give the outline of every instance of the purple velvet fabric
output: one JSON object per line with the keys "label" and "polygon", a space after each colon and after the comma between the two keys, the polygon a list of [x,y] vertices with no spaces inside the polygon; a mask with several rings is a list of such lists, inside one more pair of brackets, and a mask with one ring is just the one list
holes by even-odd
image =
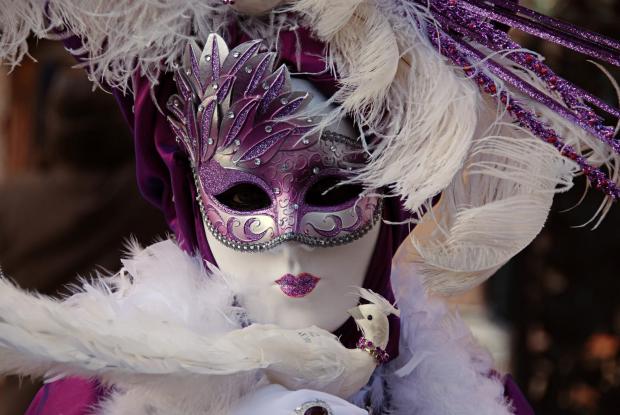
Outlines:
{"label": "purple velvet fabric", "polygon": [[27,411],[25,415],[86,415],[92,413],[95,407],[104,397],[107,391],[97,381],[78,378],[68,378],[44,385],[39,391]]}
{"label": "purple velvet fabric", "polygon": [[514,380],[511,375],[507,374],[503,379],[504,383],[504,396],[511,402],[513,407],[515,410],[515,415],[534,415],[534,411]]}

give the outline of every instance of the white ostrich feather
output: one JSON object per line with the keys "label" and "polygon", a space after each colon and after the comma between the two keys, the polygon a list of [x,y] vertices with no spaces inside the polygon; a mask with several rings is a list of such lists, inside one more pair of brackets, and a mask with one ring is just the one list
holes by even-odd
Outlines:
{"label": "white ostrich feather", "polygon": [[389,410],[372,412],[380,414],[405,414],[428,415],[445,414],[508,415],[514,413],[509,402],[504,397],[504,389],[501,379],[489,375],[493,369],[493,362],[488,352],[478,345],[468,328],[460,317],[451,313],[446,304],[436,299],[429,298],[420,279],[411,275],[416,271],[407,265],[393,271],[392,278],[401,314],[401,334],[399,357],[378,374],[383,380],[389,395],[393,397]]}
{"label": "white ostrich feather", "polygon": [[[434,195],[443,194],[438,206],[425,216],[418,227],[425,232],[414,232],[400,259],[414,263],[428,286],[434,290],[449,293],[464,290],[482,282],[532,241],[544,226],[555,193],[567,191],[578,171],[577,166],[530,132],[513,125],[509,117],[479,91],[477,86],[437,52],[419,27],[433,20],[426,9],[410,2],[378,0],[372,6],[344,1],[328,2],[299,1],[294,8],[307,15],[318,37],[329,42],[332,49],[332,66],[337,66],[344,83],[357,86],[353,94],[345,88],[337,98],[345,102],[344,108],[359,124],[367,127],[366,133],[380,138],[378,143],[369,143],[370,161],[356,178],[370,188],[388,187],[413,211],[420,211]],[[555,130],[595,165],[607,165],[614,180],[618,181],[618,157],[594,138],[547,109],[517,94],[518,99],[532,105]],[[374,70],[367,58],[381,53],[382,70]],[[367,33],[382,33],[384,27],[392,31],[372,38],[382,38],[381,42],[374,43],[368,39]],[[601,219],[611,206],[608,198],[597,213]],[[514,65],[500,55],[493,57],[505,65]],[[335,13],[327,13],[325,8],[334,3]],[[529,76],[527,81],[540,84],[535,77]],[[515,71],[527,78],[528,70]],[[489,74],[501,87],[502,81]]]}
{"label": "white ostrich feather", "polygon": [[178,60],[182,54],[188,39],[192,33],[206,34],[223,30],[234,14],[230,8],[215,0],[61,0],[0,0],[0,6],[3,12],[0,16],[0,60],[15,67],[28,52],[27,39],[31,34],[39,38],[57,38],[60,32],[66,32],[80,37],[84,43],[83,48],[73,53],[88,55],[86,64],[95,82],[105,81],[108,85],[124,89],[128,87],[131,76],[137,72],[146,76],[156,85],[159,73],[164,69],[172,70],[172,64]]}
{"label": "white ostrich feather", "polygon": [[220,274],[214,269],[207,273],[198,260],[187,256],[169,240],[151,246],[125,262],[123,270],[117,275],[94,284],[84,283],[78,292],[62,302],[22,292],[4,279],[0,279],[0,373],[16,372],[50,377],[70,375],[101,376],[110,381],[129,378],[140,379],[149,384],[165,376],[197,378],[241,374],[262,369],[264,374],[291,388],[305,387],[345,397],[352,393],[350,385],[364,385],[375,367],[375,361],[363,351],[345,349],[335,335],[315,327],[298,330],[286,330],[273,325],[253,324],[242,329],[240,322],[244,317],[243,310],[232,306],[234,296]]}
{"label": "white ostrich feather", "polygon": [[307,22],[320,39],[328,43],[330,54],[328,62],[333,73],[337,69],[340,76],[341,89],[333,99],[340,104],[339,115],[353,114],[372,119],[382,117],[383,104],[398,68],[399,50],[395,33],[388,20],[372,2],[352,1],[339,1],[333,2],[305,0],[293,3],[291,9],[307,17]]}
{"label": "white ostrich feather", "polygon": [[[337,67],[343,89],[333,98],[342,104],[338,118],[343,112],[353,117],[357,124],[367,127],[365,136],[380,139],[368,144],[371,151],[370,163],[355,178],[370,188],[388,187],[405,202],[405,207],[417,211],[423,203],[447,187],[465,160],[476,126],[480,97],[475,86],[447,64],[435,50],[423,33],[415,28],[411,21],[424,21],[429,17],[421,7],[413,6],[404,10],[394,10],[391,2],[309,1],[294,2],[292,8],[306,16],[316,35],[330,45],[330,62],[332,67]],[[334,12],[326,12],[329,6]],[[329,116],[325,122],[332,122]]]}
{"label": "white ostrich feather", "polygon": [[463,168],[444,192],[436,208],[423,218],[420,229],[431,228],[430,232],[413,232],[410,239],[413,249],[400,259],[415,263],[427,286],[436,291],[451,293],[471,288],[487,278],[533,240],[543,227],[555,193],[570,189],[572,176],[577,170],[575,164],[559,155],[556,150],[528,132],[513,125],[496,120],[490,103],[485,111],[486,121],[481,117],[479,132]]}

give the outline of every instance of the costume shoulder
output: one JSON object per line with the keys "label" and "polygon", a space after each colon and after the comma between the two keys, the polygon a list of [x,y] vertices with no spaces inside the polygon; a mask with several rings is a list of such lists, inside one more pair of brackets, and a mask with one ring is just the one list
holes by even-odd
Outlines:
{"label": "costume shoulder", "polygon": [[67,378],[44,385],[37,394],[27,411],[25,415],[55,415],[59,414],[70,415],[89,415],[103,397],[106,391],[97,381],[78,378]]}

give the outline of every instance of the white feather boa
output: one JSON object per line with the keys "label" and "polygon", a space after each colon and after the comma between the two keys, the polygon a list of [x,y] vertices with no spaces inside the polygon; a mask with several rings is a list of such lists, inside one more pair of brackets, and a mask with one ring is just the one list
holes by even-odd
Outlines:
{"label": "white feather boa", "polygon": [[[245,370],[243,360],[220,355],[216,360],[236,374],[213,376],[199,373],[206,357],[198,352],[213,342],[238,328],[246,316],[241,308],[234,306],[234,294],[220,276],[204,269],[200,261],[185,254],[170,240],[153,245],[123,262],[125,268],[118,274],[92,284],[84,283],[74,295],[62,302],[22,292],[4,279],[0,280],[0,373],[15,373],[53,378],[74,375],[98,376],[106,383],[115,386],[113,395],[102,404],[99,415],[114,415],[141,412],[147,403],[163,414],[225,414],[240,398],[266,382],[260,369]],[[371,396],[378,413],[382,413],[384,390],[391,396],[391,414],[424,415],[448,414],[495,415],[512,413],[504,400],[502,382],[487,376],[493,367],[489,356],[476,343],[460,318],[451,315],[442,303],[429,300],[419,279],[402,270],[394,274],[402,317],[400,357],[378,371],[372,382],[352,400],[360,402]],[[250,338],[243,350],[228,349],[228,354],[251,356],[252,342]],[[224,347],[235,347],[225,342]]]}

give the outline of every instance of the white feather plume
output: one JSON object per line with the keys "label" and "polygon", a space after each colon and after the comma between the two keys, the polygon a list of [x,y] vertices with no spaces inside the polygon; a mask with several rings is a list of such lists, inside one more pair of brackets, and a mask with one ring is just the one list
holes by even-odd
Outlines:
{"label": "white feather plume", "polygon": [[147,384],[156,383],[167,376],[196,378],[201,377],[237,375],[264,369],[263,373],[271,378],[285,379],[289,387],[296,385],[340,395],[349,384],[360,364],[370,362],[368,377],[374,368],[374,361],[364,353],[344,348],[335,335],[316,327],[299,330],[286,330],[273,325],[253,324],[242,329],[243,310],[233,306],[234,296],[221,275],[206,272],[199,260],[186,255],[169,240],[153,245],[123,262],[124,268],[118,275],[92,284],[83,283],[79,291],[62,302],[25,293],[4,279],[0,279],[0,373],[17,373],[50,377],[71,375],[100,376],[110,381],[133,379]]}
{"label": "white feather plume", "polygon": [[399,349],[399,357],[378,373],[392,398],[388,411],[382,411],[379,407],[374,413],[430,415],[443,414],[509,415],[515,412],[504,396],[504,386],[500,377],[492,376],[493,362],[489,353],[478,344],[461,318],[451,313],[445,303],[428,296],[421,281],[410,266],[403,266],[393,271],[392,278],[401,314],[401,335]]}
{"label": "white feather plume", "polygon": [[171,70],[182,54],[188,39],[194,34],[203,34],[202,39],[206,39],[206,34],[213,32],[222,32],[234,14],[232,9],[215,0],[116,0],[112,1],[92,0],[0,0],[0,6],[3,12],[0,16],[0,61],[15,67],[28,52],[27,38],[32,35],[39,38],[57,38],[64,33],[78,36],[83,42],[83,48],[72,52],[89,58],[84,64],[88,68],[95,82],[105,81],[108,85],[123,89],[127,88],[132,75],[138,73],[147,76],[155,85],[161,70]]}
{"label": "white feather plume", "polygon": [[[399,0],[294,0],[268,17],[239,20],[240,28],[251,36],[265,38],[269,45],[275,45],[279,30],[308,25],[317,37],[328,44],[327,67],[334,72],[337,68],[342,88],[331,100],[342,104],[324,119],[325,126],[347,114],[364,130],[370,163],[355,177],[369,189],[388,188],[412,211],[422,212],[434,196],[442,194],[440,204],[423,218],[421,228],[434,229],[423,234],[417,231],[412,236],[408,254],[401,257],[416,263],[430,287],[445,292],[463,290],[482,281],[529,243],[543,226],[555,193],[566,190],[577,173],[576,167],[528,132],[511,125],[511,120],[483,97],[476,84],[437,52],[421,27],[433,20],[427,8],[411,2]],[[96,80],[125,89],[132,74],[144,74],[155,84],[161,70],[171,70],[184,48],[188,37],[202,42],[211,31],[223,32],[236,13],[216,0],[117,0],[104,2],[100,0],[0,0],[0,59],[15,64],[27,53],[26,40],[30,32],[40,37],[53,36],[55,28],[62,27],[86,40],[82,51],[90,57],[85,63]],[[607,166],[614,181],[620,181],[619,158],[601,143],[555,114],[521,96],[521,100],[533,106],[551,126],[593,164]],[[593,220],[602,218],[611,206],[607,198]],[[534,83],[541,83],[524,68],[515,72]],[[505,65],[514,65],[500,55],[493,57]],[[502,81],[488,73],[501,87]]]}
{"label": "white feather plume", "polygon": [[[530,132],[516,126],[501,108],[482,94],[475,83],[440,55],[420,28],[434,19],[424,7],[406,1],[378,0],[364,9],[354,2],[354,13],[325,13],[326,2],[297,2],[297,10],[308,15],[317,35],[332,45],[333,65],[338,68],[345,84],[363,74],[364,82],[350,95],[345,88],[338,97],[346,103],[344,107],[359,124],[366,127],[365,133],[378,137],[380,141],[369,144],[370,160],[356,178],[370,188],[388,187],[410,210],[421,212],[431,198],[441,193],[442,197],[437,206],[424,217],[402,250],[399,260],[413,263],[430,288],[447,293],[464,290],[480,283],[531,242],[544,226],[555,193],[567,191],[578,171],[577,166]],[[547,109],[512,91],[521,100],[533,106],[546,122],[579,151],[583,151],[593,165],[607,165],[614,180],[618,181],[618,157],[595,139]],[[393,75],[389,70],[375,71],[365,57],[382,52],[383,64],[398,70]],[[393,34],[386,33],[380,45],[369,42],[366,34],[380,32],[383,27],[389,27]],[[608,199],[599,210],[602,215],[610,208]],[[506,65],[515,65],[501,56],[494,57]],[[351,2],[335,1],[338,10]],[[488,73],[501,88],[503,81]],[[385,93],[377,94],[374,87],[384,88]],[[372,18],[356,19],[363,12]],[[533,75],[528,81],[541,83]],[[528,76],[528,71],[516,71],[523,76]],[[398,55],[393,53],[394,44],[398,49]]]}

